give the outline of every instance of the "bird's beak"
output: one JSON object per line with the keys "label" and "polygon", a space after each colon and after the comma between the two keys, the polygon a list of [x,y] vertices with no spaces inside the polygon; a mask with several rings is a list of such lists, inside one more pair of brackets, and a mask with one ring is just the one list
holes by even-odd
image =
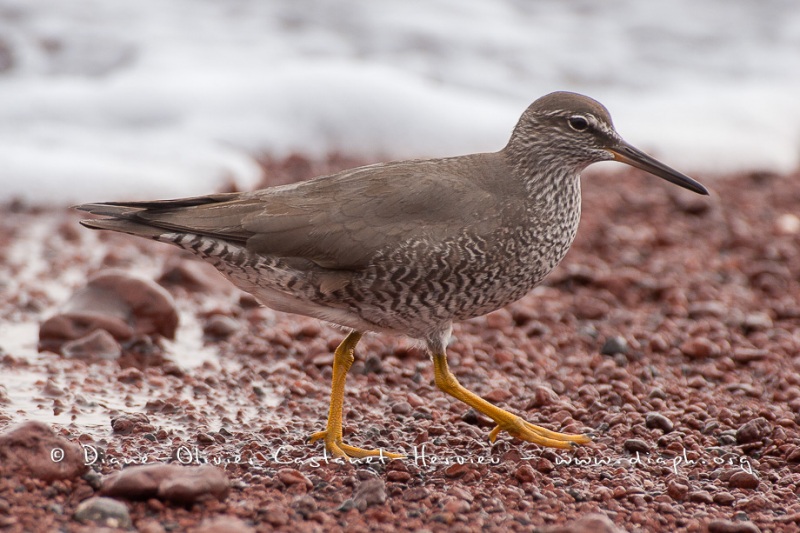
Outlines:
{"label": "bird's beak", "polygon": [[679,186],[702,195],[709,195],[708,190],[698,182],[687,176],[671,168],[622,140],[618,140],[613,147],[607,148],[615,160],[643,170]]}

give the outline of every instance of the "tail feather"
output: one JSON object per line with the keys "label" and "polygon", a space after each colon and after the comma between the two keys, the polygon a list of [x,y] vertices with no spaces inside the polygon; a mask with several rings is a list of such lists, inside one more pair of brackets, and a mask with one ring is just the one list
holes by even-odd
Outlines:
{"label": "tail feather", "polygon": [[81,220],[79,224],[91,229],[106,230],[110,230],[153,239],[159,239],[167,231],[161,228],[124,219],[115,219],[93,219]]}

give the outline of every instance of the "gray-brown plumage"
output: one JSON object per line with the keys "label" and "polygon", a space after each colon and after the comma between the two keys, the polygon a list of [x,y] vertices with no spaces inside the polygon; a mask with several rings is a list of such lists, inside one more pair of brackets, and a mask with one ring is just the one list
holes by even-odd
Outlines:
{"label": "gray-brown plumage", "polygon": [[327,450],[337,455],[361,456],[379,453],[341,444],[341,395],[337,390],[337,377],[343,392],[344,378],[361,331],[382,331],[424,339],[434,360],[437,386],[494,419],[498,424],[492,438],[502,429],[529,441],[560,448],[588,441],[587,437],[548,432],[489,404],[461,387],[446,367],[445,348],[453,322],[485,314],[520,298],[541,281],[562,259],[576,235],[580,214],[580,172],[591,163],[614,159],[636,166],[697,193],[708,194],[700,184],[653,159],[624,142],[614,130],[607,110],[600,103],[579,94],[560,92],[541,97],[524,112],[506,146],[499,152],[371,165],[295,184],[242,193],[219,194],[179,200],[85,204],[77,208],[110,218],[81,221],[86,227],[124,232],[178,245],[209,261],[240,288],[253,294],[260,302],[278,310],[319,318],[354,330],[337,350],[331,408],[327,430],[313,436],[325,440]]}

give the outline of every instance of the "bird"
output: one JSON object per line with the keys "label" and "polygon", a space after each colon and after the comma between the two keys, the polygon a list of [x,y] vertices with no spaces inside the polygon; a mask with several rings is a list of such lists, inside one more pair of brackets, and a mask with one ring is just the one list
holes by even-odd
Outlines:
{"label": "bird", "polygon": [[576,236],[581,212],[580,174],[589,164],[617,160],[696,193],[708,196],[705,186],[627,143],[615,130],[608,110],[593,98],[561,90],[536,99],[522,114],[505,146],[500,151],[441,158],[398,161],[368,165],[296,183],[246,192],[233,192],[170,200],[88,203],[74,208],[102,217],[80,221],[87,228],[121,232],[178,246],[209,262],[238,287],[254,296],[259,303],[279,311],[313,317],[344,328],[347,333],[334,353],[329,410],[325,429],[312,434],[308,442],[323,441],[326,454],[350,460],[371,457],[404,458],[404,454],[349,445],[343,441],[344,384],[359,341],[366,332],[395,334],[421,340],[432,361],[435,386],[494,421],[488,437],[493,444],[501,432],[546,448],[569,449],[592,442],[590,434],[567,434],[543,428],[485,400],[462,385],[448,367],[446,351],[454,323],[487,314],[520,299],[541,282],[562,260]]}

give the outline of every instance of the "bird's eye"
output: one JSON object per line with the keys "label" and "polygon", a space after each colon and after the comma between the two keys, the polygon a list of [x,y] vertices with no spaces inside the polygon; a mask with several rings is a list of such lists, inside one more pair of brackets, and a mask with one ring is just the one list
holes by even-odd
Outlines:
{"label": "bird's eye", "polygon": [[578,115],[569,118],[568,121],[569,126],[574,130],[580,132],[586,131],[589,127],[589,122],[585,117]]}

